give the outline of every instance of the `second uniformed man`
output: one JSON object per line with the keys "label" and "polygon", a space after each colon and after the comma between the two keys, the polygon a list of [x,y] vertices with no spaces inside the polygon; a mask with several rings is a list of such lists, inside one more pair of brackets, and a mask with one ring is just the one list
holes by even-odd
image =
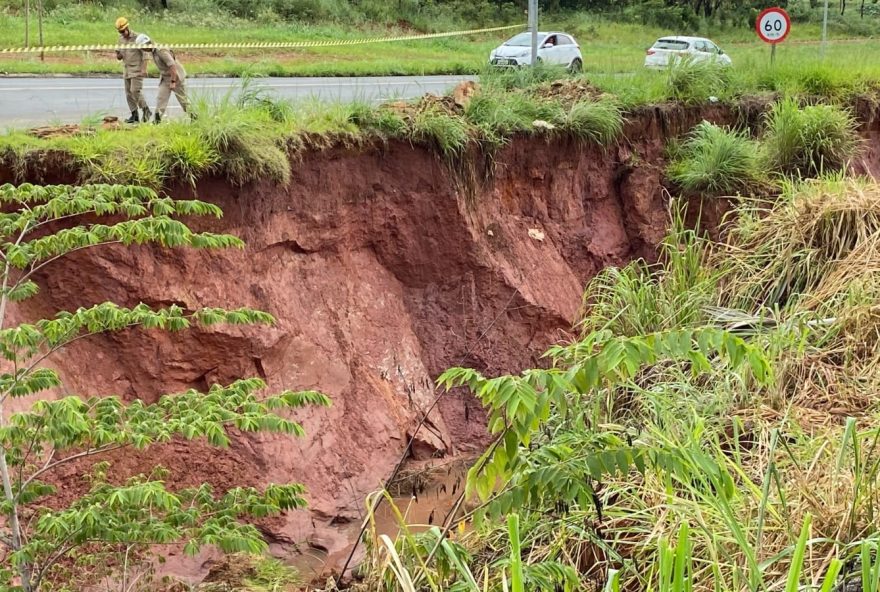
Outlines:
{"label": "second uniformed man", "polygon": [[[143,112],[143,122],[149,121],[151,114],[143,94],[143,82],[146,75],[146,64],[143,53],[140,49],[132,47],[115,51],[117,59],[123,61],[124,78],[126,99],[132,116],[125,123],[136,123],[140,120],[138,112],[139,107]],[[116,22],[116,28],[120,35],[119,44],[133,44],[138,35],[130,30],[128,19],[124,17],[119,17]]]}
{"label": "second uniformed man", "polygon": [[[160,73],[160,77],[155,117],[155,122],[159,123],[164,116],[172,92],[174,93],[183,111],[187,113],[188,105],[185,86],[186,73],[182,65],[176,60],[172,51],[167,48],[144,48],[145,52],[150,52],[155,63]],[[138,45],[150,44],[151,40],[147,35],[141,34],[135,39]]]}

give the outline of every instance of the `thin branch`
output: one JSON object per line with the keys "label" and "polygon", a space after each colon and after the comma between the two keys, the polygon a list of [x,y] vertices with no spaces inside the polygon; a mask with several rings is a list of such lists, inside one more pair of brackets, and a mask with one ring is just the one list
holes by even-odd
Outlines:
{"label": "thin branch", "polygon": [[80,453],[75,454],[45,465],[28,477],[28,478],[21,486],[19,490],[19,494],[31,483],[41,475],[52,470],[57,467],[72,461],[87,457],[96,455],[126,447],[128,444],[122,444],[110,445],[103,447],[94,449],[90,449]]}
{"label": "thin branch", "polygon": [[58,260],[71,254],[82,250],[115,244],[121,244],[121,241],[116,240],[114,241],[106,241],[92,245],[87,245],[75,248],[50,258],[35,266],[32,265],[30,270],[24,275],[16,281],[15,287],[27,280],[35,273],[44,267]]}

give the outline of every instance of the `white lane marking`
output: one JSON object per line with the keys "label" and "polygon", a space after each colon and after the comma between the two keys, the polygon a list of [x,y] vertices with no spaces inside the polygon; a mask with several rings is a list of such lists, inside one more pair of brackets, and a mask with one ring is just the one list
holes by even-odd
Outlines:
{"label": "white lane marking", "polygon": [[[374,83],[365,82],[357,83],[307,83],[303,84],[295,83],[263,84],[256,85],[272,88],[314,88],[373,87],[408,86],[424,86],[448,84],[462,81],[466,79],[451,79],[447,81],[409,81]],[[84,91],[117,90],[118,85],[108,86],[98,86],[76,87],[64,86],[42,87],[4,87],[0,84],[0,92],[55,91]],[[202,85],[191,81],[190,88],[209,89],[222,89],[235,88],[235,84],[216,84]]]}

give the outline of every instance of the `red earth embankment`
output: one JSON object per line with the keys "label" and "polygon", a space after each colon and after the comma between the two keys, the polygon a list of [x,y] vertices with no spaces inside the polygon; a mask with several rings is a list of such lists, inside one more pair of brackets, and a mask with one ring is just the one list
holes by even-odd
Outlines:
{"label": "red earth embankment", "polygon": [[[266,522],[262,526],[277,553],[292,554],[296,543],[308,543],[327,551],[334,560],[345,557],[353,521],[359,523],[365,494],[379,487],[399,458],[416,423],[435,396],[434,378],[451,365],[467,365],[493,375],[535,365],[548,345],[566,337],[577,314],[586,282],[604,267],[652,255],[667,226],[667,195],[663,183],[663,150],[667,138],[684,133],[703,118],[729,124],[738,116],[729,109],[663,106],[630,114],[624,140],[607,150],[563,140],[516,139],[498,153],[492,182],[468,197],[461,194],[449,168],[428,149],[402,142],[356,149],[334,148],[298,156],[289,187],[267,182],[237,188],[218,178],[201,180],[194,194],[223,207],[223,220],[198,223],[198,228],[235,234],[248,244],[243,251],[202,252],[143,248],[109,248],[72,256],[39,279],[41,294],[13,310],[13,321],[31,320],[110,299],[122,305],[249,306],[271,312],[279,321],[273,328],[220,328],[175,334],[137,331],[85,340],[54,358],[69,392],[119,395],[153,401],[161,394],[249,376],[262,376],[273,389],[316,389],[332,397],[333,408],[306,410],[296,416],[308,433],[304,439],[262,435],[237,435],[230,449],[217,450],[193,443],[174,443],[144,452],[117,454],[113,472],[119,479],[159,463],[169,468],[175,486],[209,481],[218,488],[295,481],[307,484],[311,509]],[[447,455],[479,447],[483,437],[482,415],[475,400],[450,394],[420,433],[413,454],[418,458]],[[876,121],[863,128],[870,142],[859,168],[874,172],[878,166]],[[48,182],[72,182],[74,175],[61,169],[44,177]],[[72,469],[62,496],[85,486]],[[194,191],[183,186],[166,188],[172,196],[189,197]],[[205,575],[204,566],[195,566],[190,576]],[[717,224],[717,211],[702,220]],[[11,177],[9,171],[0,171],[0,183]]]}

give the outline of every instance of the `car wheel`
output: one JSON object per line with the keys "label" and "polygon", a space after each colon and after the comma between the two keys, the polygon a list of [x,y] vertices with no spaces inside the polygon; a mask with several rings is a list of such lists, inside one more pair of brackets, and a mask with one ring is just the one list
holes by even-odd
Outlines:
{"label": "car wheel", "polygon": [[568,68],[569,72],[572,74],[576,74],[581,72],[583,68],[583,64],[581,58],[574,58]]}

